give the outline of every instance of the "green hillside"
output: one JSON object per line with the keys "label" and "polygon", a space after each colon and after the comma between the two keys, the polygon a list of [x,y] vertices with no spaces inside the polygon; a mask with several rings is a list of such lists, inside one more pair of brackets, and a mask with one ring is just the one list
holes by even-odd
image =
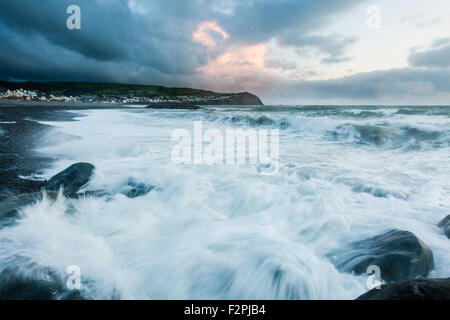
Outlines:
{"label": "green hillside", "polygon": [[137,97],[168,96],[180,96],[184,95],[195,96],[208,96],[235,95],[233,94],[226,94],[190,88],[171,88],[160,86],[128,84],[106,83],[80,82],[12,82],[0,81],[0,89],[6,90],[7,89],[11,90],[22,89],[42,92],[47,94],[71,96],[92,95],[127,95],[131,94]]}

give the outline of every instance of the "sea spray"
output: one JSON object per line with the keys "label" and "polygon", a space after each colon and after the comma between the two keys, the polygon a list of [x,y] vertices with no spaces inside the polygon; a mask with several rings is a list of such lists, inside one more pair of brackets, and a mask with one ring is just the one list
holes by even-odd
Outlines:
{"label": "sea spray", "polygon": [[[82,191],[105,190],[108,196],[61,199],[54,203],[47,199],[23,209],[23,216],[14,226],[0,230],[0,269],[33,275],[43,274],[33,270],[49,270],[61,284],[68,280],[67,266],[79,265],[81,277],[81,295],[90,298],[195,299],[352,299],[367,291],[368,275],[358,276],[338,271],[329,255],[339,248],[345,248],[348,243],[372,237],[392,229],[412,231],[432,249],[436,264],[429,277],[449,277],[450,243],[436,225],[450,210],[450,150],[445,138],[450,122],[447,108],[418,109],[414,114],[398,113],[399,108],[381,107],[263,107],[259,109],[216,106],[193,112],[166,110],[105,110],[81,111],[77,122],[45,122],[55,127],[37,151],[57,158],[52,167],[43,173],[46,179],[77,161],[90,162],[96,166],[95,176]],[[263,176],[254,165],[198,164],[179,165],[171,162],[171,152],[176,143],[170,138],[176,128],[192,128],[194,121],[203,121],[204,130],[215,129],[225,133],[227,129],[280,129],[280,167],[276,175]],[[438,133],[439,137],[423,137],[418,148],[391,148],[388,143],[372,144],[337,136],[331,139],[329,133],[349,124],[353,126],[380,127],[396,132],[402,128]],[[150,191],[133,199],[123,193],[130,180],[156,187]],[[260,118],[262,112],[275,122],[252,123],[247,121],[231,121],[232,117]],[[281,119],[289,119],[289,126],[282,128],[277,125]]]}

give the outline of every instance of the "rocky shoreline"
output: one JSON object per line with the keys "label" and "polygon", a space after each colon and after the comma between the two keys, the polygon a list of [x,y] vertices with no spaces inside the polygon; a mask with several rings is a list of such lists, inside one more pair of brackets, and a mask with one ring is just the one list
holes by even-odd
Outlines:
{"label": "rocky shoreline", "polygon": [[[1,127],[5,132],[0,137],[0,167],[3,178],[0,183],[0,228],[5,228],[15,224],[20,217],[20,208],[31,204],[45,197],[53,199],[63,195],[68,198],[76,198],[86,196],[105,196],[104,190],[79,191],[89,182],[95,171],[95,167],[89,163],[75,163],[47,181],[41,180],[23,180],[17,176],[28,176],[47,167],[51,160],[40,156],[31,151],[37,144],[41,136],[50,128],[29,119],[69,121],[76,115],[65,112],[68,107],[14,108],[0,106],[1,121],[6,124]],[[390,230],[385,233],[356,242],[349,243],[344,249],[332,253],[332,261],[339,270],[357,275],[365,274],[370,266],[378,266],[380,270],[380,277],[386,283],[361,295],[357,300],[450,300],[450,279],[436,279],[426,278],[434,267],[434,254],[425,242],[407,230]],[[53,299],[55,290],[61,293],[60,297],[71,299],[79,299],[83,298],[80,294],[66,293],[63,286],[50,270],[46,271],[51,279],[50,283],[37,283],[31,279],[16,279],[12,270],[5,270],[0,275],[0,299]],[[138,181],[129,181],[127,190],[123,194],[131,199],[151,192],[156,187],[143,184]],[[442,233],[450,237],[450,216],[446,216],[439,224]]]}
{"label": "rocky shoreline", "polygon": [[[9,196],[39,190],[43,185],[42,181],[33,179],[32,175],[40,172],[48,167],[51,160],[36,153],[33,150],[37,145],[39,141],[51,127],[34,121],[34,120],[45,121],[71,121],[77,116],[69,111],[96,109],[116,109],[121,108],[116,106],[80,104],[57,104],[49,103],[45,104],[30,102],[6,102],[2,101],[0,104],[0,120],[1,124],[0,145],[0,200],[4,199]],[[18,177],[24,177],[20,180]]]}

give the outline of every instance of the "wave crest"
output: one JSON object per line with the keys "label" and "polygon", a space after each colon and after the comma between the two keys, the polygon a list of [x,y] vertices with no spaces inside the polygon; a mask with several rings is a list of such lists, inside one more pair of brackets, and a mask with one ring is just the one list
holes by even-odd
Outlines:
{"label": "wave crest", "polygon": [[440,147],[450,145],[450,131],[430,131],[407,126],[401,127],[395,127],[368,125],[343,124],[339,126],[334,130],[327,132],[327,136],[332,140],[349,142],[396,149],[396,148],[419,149],[425,147]]}

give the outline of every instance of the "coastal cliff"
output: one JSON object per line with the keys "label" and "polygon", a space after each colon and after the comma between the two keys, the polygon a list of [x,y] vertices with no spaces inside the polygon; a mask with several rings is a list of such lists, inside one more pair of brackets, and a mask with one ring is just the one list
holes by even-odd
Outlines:
{"label": "coastal cliff", "polygon": [[200,105],[260,105],[264,105],[258,96],[247,92],[235,94],[229,97],[214,99],[203,101],[191,101],[161,102],[150,103],[146,108],[157,109],[186,109],[193,110],[200,109]]}
{"label": "coastal cliff", "polygon": [[212,105],[263,105],[263,104],[259,97],[255,95],[248,92],[242,92],[244,93],[239,93],[234,95],[227,99],[221,99],[209,101],[201,102],[197,104],[203,105],[207,105],[205,104]]}
{"label": "coastal cliff", "polygon": [[146,108],[153,109],[181,109],[196,110],[201,108],[198,106],[215,105],[213,106],[226,105],[230,106],[233,105],[256,106],[262,106],[264,105],[259,97],[255,95],[248,92],[243,92],[234,94],[230,97],[214,99],[205,101],[200,101],[190,102],[186,101],[168,102],[158,102],[150,103]]}

